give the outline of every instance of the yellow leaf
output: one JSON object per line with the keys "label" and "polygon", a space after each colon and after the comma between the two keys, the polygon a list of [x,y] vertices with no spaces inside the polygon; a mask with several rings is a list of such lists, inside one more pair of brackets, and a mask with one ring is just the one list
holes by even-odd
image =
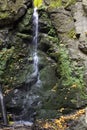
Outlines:
{"label": "yellow leaf", "polygon": [[34,7],[38,7],[37,8],[41,6],[42,4],[42,0],[34,0],[33,5],[34,3]]}
{"label": "yellow leaf", "polygon": [[13,121],[9,121],[9,125],[13,125],[15,123]]}
{"label": "yellow leaf", "polygon": [[74,84],[70,87],[72,88],[76,88],[77,86],[78,85]]}
{"label": "yellow leaf", "polygon": [[60,112],[64,111],[64,108],[62,108],[61,107]]}

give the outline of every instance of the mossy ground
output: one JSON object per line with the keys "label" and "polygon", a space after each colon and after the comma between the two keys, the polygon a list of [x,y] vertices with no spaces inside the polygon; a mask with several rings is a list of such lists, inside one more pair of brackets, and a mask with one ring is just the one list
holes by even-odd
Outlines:
{"label": "mossy ground", "polygon": [[65,8],[70,6],[76,3],[76,0],[67,0],[63,2],[62,0],[51,0],[49,6],[49,7],[54,8],[59,8],[63,6],[65,7]]}

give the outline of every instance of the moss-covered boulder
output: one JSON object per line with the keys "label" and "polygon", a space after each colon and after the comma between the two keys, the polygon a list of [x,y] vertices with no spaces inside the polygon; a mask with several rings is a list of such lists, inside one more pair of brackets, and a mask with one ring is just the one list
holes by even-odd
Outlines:
{"label": "moss-covered boulder", "polygon": [[22,18],[20,22],[18,25],[18,31],[22,33],[32,34],[33,30],[32,19],[33,9],[29,8],[26,13],[24,17],[23,16],[23,20]]}
{"label": "moss-covered boulder", "polygon": [[13,0],[9,1],[5,0],[1,0],[0,3],[0,26],[8,25],[9,24],[13,23],[25,14],[27,7],[27,3],[30,3],[31,1],[15,0],[14,2]]}

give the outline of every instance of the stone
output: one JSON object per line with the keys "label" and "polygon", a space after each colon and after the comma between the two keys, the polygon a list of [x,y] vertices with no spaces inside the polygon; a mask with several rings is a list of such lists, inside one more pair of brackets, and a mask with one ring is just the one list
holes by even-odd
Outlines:
{"label": "stone", "polygon": [[[87,17],[83,14],[85,13],[83,9],[82,2],[77,2],[75,5],[74,11],[75,11],[73,14],[73,16],[75,20],[75,27],[76,35],[80,35],[79,40],[80,38],[80,42],[81,40],[86,42],[86,38],[87,26]],[[78,10],[79,10],[79,11],[78,12]]]}
{"label": "stone", "polygon": [[48,6],[50,5],[50,1],[46,0],[44,0],[45,5]]}
{"label": "stone", "polygon": [[86,0],[82,0],[83,7],[85,12],[87,13],[87,1]]}
{"label": "stone", "polygon": [[28,9],[25,15],[18,25],[18,31],[24,33],[30,33],[30,35],[33,31],[30,23],[32,23],[32,15],[33,11],[30,7],[30,9]]}
{"label": "stone", "polygon": [[[87,71],[85,71],[83,78],[84,78],[85,84],[87,84]],[[87,92],[87,87],[86,90]]]}
{"label": "stone", "polygon": [[39,39],[41,39],[39,43],[39,46],[38,46],[40,50],[45,51],[43,52],[47,52],[52,46],[52,44],[50,42],[48,35],[44,34],[41,34],[40,36],[41,38]]}
{"label": "stone", "polygon": [[1,0],[0,5],[0,26],[4,26],[5,24],[5,26],[11,24],[12,24],[20,18],[26,13],[27,7],[26,2],[25,2],[22,0],[18,1],[20,0],[16,0],[14,3],[14,1],[10,1],[2,0],[4,1]]}
{"label": "stone", "polygon": [[74,120],[69,123],[69,127],[65,129],[68,130],[72,130],[70,129],[77,130],[86,130],[87,128],[87,124],[85,120],[85,114],[82,114],[78,119]]}
{"label": "stone", "polygon": [[85,43],[84,41],[80,43],[79,46],[78,46],[81,51],[85,54],[87,54],[87,43]]}
{"label": "stone", "polygon": [[[82,53],[78,46],[81,42],[82,41],[86,42],[84,44],[86,45],[87,37],[86,36],[86,32],[87,24],[86,26],[87,20],[87,18],[84,11],[82,7],[82,1],[76,1],[76,2],[71,9],[72,10],[65,10],[63,7],[51,9],[48,9],[52,23],[54,26],[56,30],[60,40],[61,40],[60,44],[60,48],[65,48],[66,52],[68,55],[71,61],[70,63],[72,64],[71,67],[72,69],[73,67],[73,73],[75,73],[74,70],[75,69],[80,67],[81,66],[85,68],[86,68],[87,59],[86,55]],[[70,106],[71,105],[73,109],[78,108],[79,108],[86,105],[86,100],[82,101],[84,100],[80,98],[81,93],[79,91],[77,96],[77,92],[73,90],[72,89],[71,93],[68,98],[69,98],[69,101],[66,102],[64,102],[66,106]],[[72,66],[74,63],[75,61],[76,67],[76,68]],[[71,37],[72,32],[74,33],[73,37]],[[82,71],[81,74],[84,75],[84,71]],[[60,98],[61,97],[59,95],[60,100],[58,101],[64,100]],[[73,98],[72,96],[73,94],[75,94]],[[83,47],[83,42],[81,46]],[[86,47],[85,45],[85,50],[86,52]],[[71,102],[70,103],[70,98],[71,98]],[[75,96],[75,100],[73,100],[74,98]],[[80,75],[80,71],[79,74],[77,75]],[[74,91],[74,93],[72,92]],[[68,102],[68,104],[66,103]],[[86,92],[85,93],[86,95]],[[63,102],[62,103],[63,105]]]}
{"label": "stone", "polygon": [[16,35],[24,40],[27,40],[32,41],[32,36],[27,34],[21,33],[17,33]]}
{"label": "stone", "polygon": [[[83,16],[83,12],[82,3],[78,2],[75,6],[75,11],[67,10],[63,7],[51,9],[49,7],[45,12],[43,9],[39,10],[39,29],[38,48],[39,64],[38,62],[39,75],[38,79],[36,74],[32,76],[33,70],[32,46],[32,34],[33,30],[32,19],[32,15],[33,11],[32,8],[27,9],[27,6],[30,7],[32,2],[28,0],[24,1],[20,1],[16,0],[17,1],[9,1],[8,5],[14,5],[13,12],[7,16],[10,11],[10,7],[7,14],[7,10],[5,15],[0,15],[2,22],[1,26],[7,25],[11,23],[14,25],[13,28],[6,28],[1,31],[0,30],[1,50],[3,46],[9,48],[14,45],[14,50],[13,54],[7,64],[4,72],[3,79],[4,89],[13,88],[5,97],[6,105],[8,111],[13,113],[17,120],[23,119],[26,120],[34,120],[35,110],[38,117],[53,118],[58,117],[63,114],[66,114],[84,106],[85,106],[87,101],[80,98],[81,93],[77,89],[75,85],[70,84],[69,86],[65,85],[62,85],[64,80],[60,74],[60,65],[61,65],[59,57],[60,53],[60,47],[65,49],[69,53],[67,53],[70,59],[67,58],[67,61],[70,60],[70,65],[71,67],[74,63],[76,68],[71,68],[73,71],[70,76],[78,76],[73,79],[77,78],[77,84],[80,77],[81,82],[82,84],[82,75],[83,75],[82,71],[79,71],[78,74],[76,73],[78,68],[82,67],[87,66],[87,58],[85,54],[77,47],[83,39],[82,35],[78,36],[77,35],[82,33],[86,31],[83,27],[82,20]],[[0,10],[3,10],[3,12],[7,9],[5,3],[2,3],[6,1],[1,1]],[[87,46],[82,43],[81,48],[84,46],[85,51]],[[59,111],[62,107],[64,109],[63,113]],[[86,25],[86,15],[85,17],[84,28]],[[75,36],[70,36],[73,32]],[[58,42],[58,37],[60,38],[60,42]],[[86,73],[84,78],[87,79]],[[18,22],[15,27],[16,20]],[[81,15],[81,18],[77,17]],[[81,59],[84,62],[80,62]],[[69,77],[71,81],[72,77]],[[6,22],[8,18],[8,23]],[[81,23],[81,28],[80,26]]]}
{"label": "stone", "polygon": [[61,7],[61,8],[54,9],[52,10],[47,10],[49,11],[52,22],[52,23],[57,31],[57,33],[60,39],[63,39],[61,40],[63,43],[67,43],[65,42],[69,40],[68,32],[69,33],[74,27],[74,22],[73,24],[71,13],[69,11],[63,10],[65,9]]}

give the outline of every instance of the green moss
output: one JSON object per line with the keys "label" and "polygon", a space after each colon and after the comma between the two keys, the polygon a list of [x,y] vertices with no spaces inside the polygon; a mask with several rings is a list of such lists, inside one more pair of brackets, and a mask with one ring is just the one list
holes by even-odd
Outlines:
{"label": "green moss", "polygon": [[86,93],[85,92],[85,85],[83,79],[84,66],[79,67],[75,65],[71,59],[69,58],[67,50],[64,46],[60,46],[59,49],[58,53],[56,54],[55,54],[57,58],[58,63],[58,67],[57,72],[60,78],[56,85],[52,87],[50,91],[49,91],[45,94],[43,108],[46,109],[50,109],[51,107],[52,111],[54,109],[59,109],[63,107],[64,109],[67,108],[67,110],[64,110],[64,114],[65,113],[70,110],[71,112],[71,109],[76,108],[78,103],[78,99],[77,99],[78,97],[81,102],[83,99],[87,99],[86,97],[87,97]]}
{"label": "green moss", "polygon": [[41,0],[35,0],[33,1],[34,7],[38,7],[39,8],[42,4],[43,1]]}
{"label": "green moss", "polygon": [[50,7],[54,8],[59,7],[63,6],[62,5],[62,0],[57,0],[53,1],[55,0],[51,0],[50,5]]}
{"label": "green moss", "polygon": [[74,87],[79,90],[77,91],[82,94],[81,95],[81,96],[86,94],[84,92],[85,86],[83,78],[84,66],[82,67],[75,66],[71,60],[70,60],[68,55],[67,50],[62,47],[60,47],[60,49],[58,50],[60,50],[58,58],[59,60],[58,73],[60,70],[61,80],[62,78],[62,83],[65,87],[74,88]]}
{"label": "green moss", "polygon": [[17,15],[18,10],[22,7],[24,6],[23,1],[24,0],[18,0],[14,3],[13,1],[1,0],[0,3],[0,19],[5,19],[9,21],[9,18],[12,18],[16,13]]}
{"label": "green moss", "polygon": [[14,2],[10,1],[8,3],[6,9],[10,11],[9,12],[13,13],[14,14],[15,12],[16,14],[19,9],[20,8],[24,6],[23,4],[23,0],[16,0],[15,5]]}
{"label": "green moss", "polygon": [[9,13],[7,12],[1,13],[0,11],[0,19],[5,19],[9,17]]}
{"label": "green moss", "polygon": [[19,33],[16,34],[16,35],[21,38],[23,39],[27,39],[28,40],[32,39],[32,36],[27,34]]}
{"label": "green moss", "polygon": [[66,0],[63,4],[62,0],[51,0],[49,7],[55,8],[63,6],[66,8],[69,6],[71,6],[71,5],[76,3],[76,0]]}
{"label": "green moss", "polygon": [[76,3],[76,0],[67,0],[67,3],[64,5],[65,7],[66,8],[70,6],[71,6],[71,5]]}
{"label": "green moss", "polygon": [[18,25],[18,28],[20,32],[23,32],[24,30],[28,31],[31,30],[31,29],[32,16],[33,10],[31,9],[29,9],[21,21]]}
{"label": "green moss", "polygon": [[54,36],[55,37],[50,36],[48,37],[50,42],[51,40],[53,45],[54,43],[57,44],[58,44],[58,38]]}
{"label": "green moss", "polygon": [[4,69],[5,71],[7,61],[8,61],[12,54],[14,49],[14,47],[13,47],[10,49],[3,48],[0,53],[0,80],[1,82],[5,79],[3,79]]}
{"label": "green moss", "polygon": [[74,28],[70,30],[67,34],[69,38],[75,39],[76,37],[76,33]]}
{"label": "green moss", "polygon": [[51,27],[48,33],[48,35],[53,36],[57,35],[55,34],[55,30],[52,28]]}

